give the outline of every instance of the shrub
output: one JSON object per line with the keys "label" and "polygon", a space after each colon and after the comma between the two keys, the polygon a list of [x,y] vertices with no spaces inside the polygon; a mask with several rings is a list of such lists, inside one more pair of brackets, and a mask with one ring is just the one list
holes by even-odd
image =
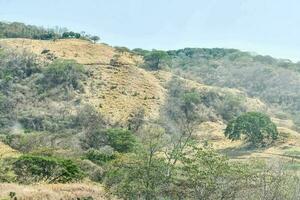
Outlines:
{"label": "shrub", "polygon": [[97,150],[95,149],[91,149],[85,154],[85,158],[86,158],[96,164],[102,165],[103,164],[116,158],[116,154],[112,151],[114,150],[106,149]]}
{"label": "shrub", "polygon": [[99,149],[104,146],[107,142],[106,139],[105,130],[102,129],[97,127],[96,129],[96,127],[93,129],[89,129],[86,131],[81,139],[81,144],[82,148],[87,150],[88,149],[92,148],[95,149]]}
{"label": "shrub", "polygon": [[82,89],[80,80],[84,79],[85,77],[85,71],[82,65],[79,64],[74,61],[70,60],[57,60],[52,63],[45,69],[43,73],[44,75],[42,79],[41,79],[39,83],[43,86],[44,89],[50,89],[60,85],[64,86],[68,88],[78,89]]}
{"label": "shrub", "polygon": [[23,155],[17,159],[17,160],[14,164],[13,168],[19,182],[24,183],[40,182],[55,183],[63,183],[72,182],[83,178],[83,174],[79,167],[71,160],[52,157],[42,156],[27,155]]}
{"label": "shrub", "polygon": [[84,171],[84,172],[90,180],[97,182],[101,182],[103,178],[105,170],[100,166],[96,164],[89,160],[84,159],[82,160],[78,160],[77,162],[81,170]]}
{"label": "shrub", "polygon": [[126,129],[108,129],[107,132],[106,132],[108,145],[109,145],[119,152],[128,152],[132,151],[135,145],[136,141],[136,140],[132,132]]}
{"label": "shrub", "polygon": [[115,150],[122,153],[127,152],[129,152],[133,150],[136,143],[136,139],[131,131],[130,131],[126,129],[107,129],[107,130],[99,128],[95,128],[94,130],[89,130],[85,133],[83,138],[81,140],[81,144],[84,149],[91,149],[89,148],[97,149],[99,150],[105,146],[109,146],[113,148]]}
{"label": "shrub", "polygon": [[35,73],[40,72],[40,70],[35,56],[29,53],[25,52],[21,53],[17,53],[6,51],[4,51],[0,56],[0,79],[7,80],[18,80],[26,78],[34,74]]}
{"label": "shrub", "polygon": [[257,112],[248,112],[231,121],[227,126],[226,130],[225,131],[225,136],[232,140],[236,140],[241,139],[241,135],[245,135],[247,140],[253,144],[253,145],[260,146],[265,146],[269,144],[278,138],[278,133],[276,125],[271,121],[270,117],[269,117],[265,114]]}
{"label": "shrub", "polygon": [[14,173],[12,169],[12,165],[13,159],[9,158],[1,158],[1,154],[0,157],[0,182],[11,182],[15,181],[15,177],[16,178]]}
{"label": "shrub", "polygon": [[101,128],[105,127],[106,123],[107,123],[105,119],[93,106],[89,105],[84,105],[80,107],[79,107],[77,115],[74,117],[73,121],[73,125],[81,127],[85,129],[89,129],[91,131],[95,131],[99,128]]}

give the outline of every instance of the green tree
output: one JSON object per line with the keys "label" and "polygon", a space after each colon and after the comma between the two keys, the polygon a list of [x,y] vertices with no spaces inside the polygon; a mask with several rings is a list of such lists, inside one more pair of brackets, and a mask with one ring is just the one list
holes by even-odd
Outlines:
{"label": "green tree", "polygon": [[144,199],[148,200],[153,199],[159,199],[159,197],[164,196],[165,185],[168,172],[168,166],[163,157],[161,156],[164,145],[164,131],[157,126],[151,125],[147,125],[139,132],[140,136],[140,147],[135,152],[128,154],[124,154],[120,157],[110,163],[108,172],[106,175],[105,183],[110,187],[115,194],[125,199]]}
{"label": "green tree", "polygon": [[153,50],[145,55],[144,58],[147,69],[148,68],[152,70],[158,70],[162,67],[160,65],[162,61],[168,57],[168,54],[166,52],[158,50]]}
{"label": "green tree", "polygon": [[97,164],[102,165],[110,161],[115,159],[116,157],[116,155],[112,148],[104,148],[99,150],[95,149],[89,149],[85,155],[85,158]]}
{"label": "green tree", "polygon": [[114,148],[116,151],[121,152],[128,152],[132,151],[135,145],[136,141],[136,140],[132,132],[126,129],[108,129],[106,133],[108,145]]}
{"label": "green tree", "polygon": [[236,119],[229,122],[225,130],[225,136],[232,140],[240,140],[242,135],[245,135],[247,141],[251,143],[256,146],[266,146],[271,143],[278,138],[278,133],[276,125],[271,121],[270,117],[265,114],[257,112],[248,112],[236,118]]}
{"label": "green tree", "polygon": [[191,149],[188,154],[184,154],[181,158],[180,173],[183,178],[176,177],[180,187],[177,187],[177,194],[183,199],[203,199],[207,200],[220,199],[235,199],[236,193],[247,187],[247,176],[246,169],[244,166],[229,162],[227,158],[210,148],[199,148],[194,145],[190,145]]}
{"label": "green tree", "polygon": [[99,36],[91,36],[90,38],[93,42],[94,44],[101,39],[100,38]]}

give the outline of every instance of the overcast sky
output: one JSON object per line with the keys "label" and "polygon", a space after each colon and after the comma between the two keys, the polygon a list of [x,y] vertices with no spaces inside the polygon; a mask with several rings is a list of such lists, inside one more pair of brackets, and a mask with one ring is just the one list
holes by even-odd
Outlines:
{"label": "overcast sky", "polygon": [[100,36],[103,42],[119,46],[126,46],[130,48],[140,47],[147,49],[175,49],[187,47],[218,47],[235,48],[270,55],[281,58],[288,58],[294,61],[300,61],[300,0],[294,0],[46,0],[0,0],[0,21],[17,21],[47,27],[61,26],[77,31],[83,31]]}

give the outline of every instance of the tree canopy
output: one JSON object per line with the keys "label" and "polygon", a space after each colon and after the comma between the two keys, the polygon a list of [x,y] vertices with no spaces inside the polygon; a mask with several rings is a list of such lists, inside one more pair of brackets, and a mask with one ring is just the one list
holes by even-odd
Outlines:
{"label": "tree canopy", "polygon": [[225,136],[232,140],[240,140],[242,135],[245,135],[247,141],[248,141],[254,145],[259,146],[265,146],[271,143],[278,138],[278,133],[276,125],[271,121],[270,117],[265,114],[257,112],[250,112],[243,114],[235,119],[231,121],[230,121],[225,130]]}

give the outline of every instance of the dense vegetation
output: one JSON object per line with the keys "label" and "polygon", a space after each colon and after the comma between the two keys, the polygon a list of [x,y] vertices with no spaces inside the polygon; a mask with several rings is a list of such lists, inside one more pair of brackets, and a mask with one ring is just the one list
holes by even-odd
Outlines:
{"label": "dense vegetation", "polygon": [[245,135],[247,140],[253,144],[259,146],[259,145],[264,146],[266,146],[271,143],[275,141],[278,137],[278,132],[276,126],[271,120],[268,116],[262,113],[254,112],[248,112],[229,122],[227,127],[225,131],[225,135],[230,139],[232,140],[236,140],[241,139],[242,135]]}
{"label": "dense vegetation", "polygon": [[[73,61],[57,59],[48,63],[43,63],[30,53],[18,53],[2,49],[0,57],[0,134],[2,142],[19,151],[20,155],[12,157],[0,157],[0,182],[14,182],[23,184],[48,183],[65,183],[82,181],[86,179],[103,184],[110,193],[124,199],[225,199],[243,199],[247,200],[258,199],[284,199],[291,200],[298,199],[300,179],[295,171],[286,169],[287,163],[257,161],[243,162],[231,160],[213,149],[209,142],[197,139],[199,125],[208,122],[221,122],[228,125],[225,134],[231,139],[238,139],[245,135],[247,140],[259,147],[270,145],[277,139],[278,130],[263,109],[250,112],[247,102],[248,95],[259,96],[275,109],[295,108],[295,114],[288,110],[285,116],[297,114],[298,107],[296,88],[299,80],[296,63],[281,67],[281,62],[270,58],[269,62],[264,61],[269,57],[259,57],[233,50],[213,49],[189,49],[169,52],[136,50],[134,52],[144,55],[145,63],[143,67],[153,70],[164,69],[173,70],[185,77],[212,85],[241,88],[246,93],[237,93],[225,88],[202,89],[190,87],[182,78],[175,76],[166,84],[167,98],[160,111],[160,118],[154,121],[146,118],[144,109],[137,111],[126,124],[113,123],[106,119],[92,106],[84,102],[79,94],[85,92],[85,82],[90,76],[89,69]],[[270,77],[264,73],[276,73],[285,71],[296,82],[287,82],[285,86],[290,91],[289,95],[295,97],[277,104],[263,94],[270,94],[270,88],[277,89],[277,85],[269,87]],[[255,78],[255,82],[243,79],[243,72]],[[284,94],[272,92],[277,98]],[[261,83],[265,90],[259,90]],[[226,68],[229,72],[222,74]],[[75,33],[67,33],[76,37]],[[268,93],[258,93],[263,91]]]}
{"label": "dense vegetation", "polygon": [[[252,97],[258,97],[269,105],[272,109],[272,113],[276,113],[278,117],[285,118],[293,118],[295,123],[300,124],[300,95],[298,91],[300,91],[300,63],[293,63],[289,60],[277,59],[267,56],[255,55],[247,52],[243,52],[233,49],[218,49],[220,48],[210,49],[187,48],[182,50],[167,51],[163,53],[160,50],[158,55],[157,50],[149,51],[138,49],[132,51],[144,56],[146,61],[145,67],[153,70],[160,68],[173,71],[181,76],[209,85],[232,88],[237,88],[245,92]],[[158,56],[161,57],[158,64]],[[150,63],[149,58],[152,58]],[[152,63],[155,63],[154,68]]]}
{"label": "dense vegetation", "polygon": [[77,181],[81,179],[83,172],[79,168],[73,161],[69,160],[43,156],[23,155],[15,161],[13,167],[19,181],[22,183],[44,182],[51,183],[65,183],[73,181]]}
{"label": "dense vegetation", "polygon": [[92,36],[85,33],[84,32],[80,33],[69,31],[65,28],[55,27],[57,28],[46,29],[42,27],[39,27],[31,25],[27,25],[22,23],[16,22],[10,23],[0,22],[0,38],[27,38],[31,39],[48,40],[52,40],[69,38],[84,39],[90,40],[95,42],[101,39],[97,36]]}

